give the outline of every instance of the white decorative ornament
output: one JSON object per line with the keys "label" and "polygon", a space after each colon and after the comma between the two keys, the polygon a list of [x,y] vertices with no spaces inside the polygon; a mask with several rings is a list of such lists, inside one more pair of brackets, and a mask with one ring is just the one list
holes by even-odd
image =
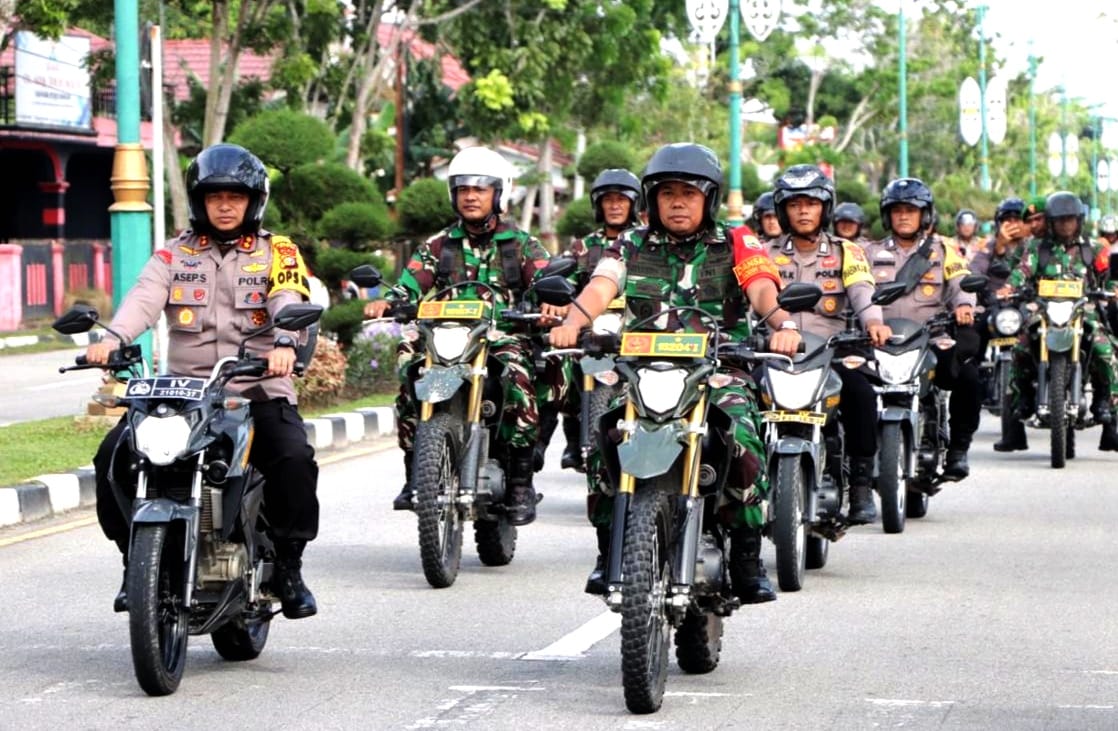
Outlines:
{"label": "white decorative ornament", "polygon": [[754,39],[759,42],[763,42],[776,28],[779,23],[781,15],[781,0],[741,0],[740,9],[743,21]]}
{"label": "white decorative ornament", "polygon": [[686,11],[695,35],[700,43],[707,44],[713,42],[723,26],[728,15],[729,0],[686,0]]}
{"label": "white decorative ornament", "polygon": [[999,78],[990,79],[986,86],[985,104],[986,108],[986,129],[988,141],[992,144],[999,144],[1003,142],[1006,136],[1007,128],[1007,93],[1006,84]]}
{"label": "white decorative ornament", "polygon": [[966,77],[960,86],[959,93],[959,126],[961,137],[965,143],[972,146],[978,143],[981,137],[982,127],[981,100],[981,90],[976,80],[972,77]]}
{"label": "white decorative ornament", "polygon": [[1061,174],[1063,167],[1063,157],[1062,138],[1058,132],[1052,132],[1048,139],[1048,169],[1051,176],[1055,177]]}

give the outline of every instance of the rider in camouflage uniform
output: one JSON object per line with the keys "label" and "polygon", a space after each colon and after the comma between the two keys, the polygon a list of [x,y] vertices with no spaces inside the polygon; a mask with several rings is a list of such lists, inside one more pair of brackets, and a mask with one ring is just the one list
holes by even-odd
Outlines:
{"label": "rider in camouflage uniform", "polygon": [[[563,255],[577,261],[577,269],[573,278],[579,290],[585,286],[603,253],[624,230],[640,224],[640,180],[628,170],[614,168],[602,171],[595,179],[591,187],[589,196],[595,220],[601,227],[584,237],[575,240]],[[540,402],[540,424],[541,436],[536,448],[536,470],[542,469],[543,454],[557,425],[559,413],[563,414],[563,428],[566,444],[561,460],[561,467],[585,471],[582,464],[580,422],[580,387],[583,376],[576,362],[569,358],[563,358],[559,363],[566,388],[556,399]]]}
{"label": "rider in camouflage uniform", "polygon": [[[579,332],[621,292],[625,297],[628,320],[649,317],[672,306],[695,305],[722,321],[722,334],[733,341],[748,337],[751,328],[744,312],[745,300],[764,314],[775,309],[780,278],[758,239],[716,222],[723,174],[714,152],[697,144],[674,144],[661,147],[650,159],[641,182],[650,225],[625,231],[607,250],[577,301],[587,314],[572,306],[563,325],[551,330],[551,345],[562,348],[575,345]],[[763,468],[765,454],[754,384],[744,372],[725,368],[732,380],[727,386],[711,389],[711,398],[732,420],[737,452],[732,473],[720,509],[720,517],[732,531],[730,573],[734,592],[745,603],[767,602],[776,598],[759,556],[764,516],[761,504],[769,489]],[[613,485],[599,484],[588,500],[588,516],[597,529],[600,556],[587,582],[587,593],[604,593]],[[801,341],[798,331],[780,329],[788,314],[778,309],[770,319],[775,329],[770,348],[791,355]],[[707,330],[697,317],[681,323],[674,314],[657,317],[651,326],[663,330]]]}
{"label": "rider in camouflage uniform", "polygon": [[[549,254],[538,240],[500,217],[508,209],[513,181],[512,168],[497,152],[481,147],[463,149],[450,163],[448,179],[449,195],[459,221],[418,246],[397,283],[412,303],[456,282],[474,280],[499,286],[493,291],[468,285],[455,292],[456,299],[481,299],[502,307],[515,305],[540,269],[549,262]],[[504,334],[490,340],[490,354],[503,365],[504,413],[498,432],[498,441],[508,449],[508,517],[512,525],[524,525],[535,520],[535,495],[532,483],[532,451],[538,437],[538,415],[531,344],[523,336]],[[413,443],[419,413],[412,385],[425,351],[422,344],[405,337],[397,348],[397,365],[402,384],[396,403],[398,445],[404,452],[407,481],[393,503],[396,510],[411,510],[413,494],[411,483]],[[392,301],[378,300],[366,304],[365,316],[374,318],[382,316]]]}
{"label": "rider in camouflage uniform", "polygon": [[[1084,234],[1082,204],[1074,194],[1063,190],[1049,195],[1044,208],[1048,231],[1043,238],[1030,240],[1017,266],[1008,280],[1014,290],[1027,286],[1034,289],[1040,279],[1081,280],[1086,289],[1106,289],[1109,282],[1109,253],[1104,246],[1092,243]],[[1089,372],[1093,395],[1090,410],[1095,420],[1103,424],[1099,450],[1118,451],[1118,434],[1114,422],[1114,407],[1118,400],[1118,380],[1114,374],[1118,364],[1112,343],[1096,309],[1089,307],[1083,312],[1091,350]],[[1011,404],[1019,420],[1027,419],[1035,410],[1036,359],[1032,351],[1036,340],[1026,332],[1015,349],[1010,388]],[[1023,422],[1017,421],[1011,432],[995,445],[997,451],[1010,451],[1027,449]]]}

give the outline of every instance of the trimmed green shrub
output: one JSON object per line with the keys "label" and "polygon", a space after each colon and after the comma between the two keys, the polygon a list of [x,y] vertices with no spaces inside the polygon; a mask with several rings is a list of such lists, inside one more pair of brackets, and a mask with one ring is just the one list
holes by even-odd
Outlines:
{"label": "trimmed green shrub", "polygon": [[400,225],[405,232],[419,237],[437,233],[454,219],[454,213],[449,198],[447,184],[435,178],[422,178],[411,183],[400,194],[396,204]]}
{"label": "trimmed green shrub", "polygon": [[312,163],[297,167],[281,178],[274,187],[274,197],[285,221],[299,221],[318,222],[327,211],[341,203],[352,202],[369,202],[384,199],[368,179],[340,163]]}
{"label": "trimmed green shrub", "polygon": [[586,179],[588,186],[604,169],[617,168],[627,169],[640,176],[635,153],[623,143],[606,140],[589,145],[578,161],[577,168],[579,175]]}
{"label": "trimmed green shrub", "polygon": [[590,233],[598,227],[594,219],[593,211],[590,204],[590,198],[586,196],[570,203],[560,217],[556,224],[556,233],[562,236],[582,237]]}
{"label": "trimmed green shrub", "polygon": [[355,337],[361,330],[365,300],[354,299],[341,302],[331,307],[323,313],[320,323],[321,331],[335,334],[338,343],[344,348],[348,348],[353,342]]}
{"label": "trimmed green shrub", "polygon": [[346,202],[333,207],[325,213],[318,225],[318,230],[321,236],[334,242],[344,243],[350,248],[360,250],[368,249],[371,243],[383,241],[392,235],[394,226],[385,207],[374,202]]}
{"label": "trimmed green shrub", "polygon": [[268,166],[287,172],[299,166],[327,158],[333,149],[335,137],[329,126],[320,119],[288,109],[276,109],[262,112],[246,120],[237,126],[229,136],[229,141],[249,149]]}
{"label": "trimmed green shrub", "polygon": [[361,264],[371,264],[376,267],[389,282],[394,281],[393,274],[385,258],[369,252],[359,252],[344,248],[321,245],[317,247],[315,259],[315,274],[331,289],[336,291],[340,288],[342,279],[347,279],[350,271]]}

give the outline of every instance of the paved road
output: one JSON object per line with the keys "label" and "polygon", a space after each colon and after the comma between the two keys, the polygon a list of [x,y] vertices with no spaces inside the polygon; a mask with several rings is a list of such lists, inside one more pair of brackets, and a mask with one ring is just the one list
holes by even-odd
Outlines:
{"label": "paved road", "polygon": [[76,356],[82,353],[85,349],[68,349],[36,353],[0,356],[0,367],[4,371],[6,387],[0,393],[0,426],[16,422],[79,414],[84,413],[91,396],[101,384],[101,372],[97,370],[77,371],[64,374],[58,373],[58,366],[72,365]]}
{"label": "paved road", "polygon": [[583,517],[583,489],[573,473],[549,475],[540,480],[546,496],[538,523],[524,530],[516,558],[508,568],[486,569],[469,553],[454,588],[430,590],[419,571],[413,516],[386,509],[403,476],[395,451],[329,464],[322,471],[323,534],[307,553],[307,575],[322,608],[314,619],[277,622],[261,658],[241,665],[222,662],[204,637],[192,638],[187,671],[178,694],[164,699],[146,699],[132,678],[125,619],[108,611],[121,574],[113,549],[93,526],[0,547],[4,619],[0,624],[0,727],[27,729],[144,727],[196,729],[263,727],[415,729],[871,729],[1118,729],[1118,600],[1113,567],[1118,506],[1112,478],[1118,457],[1087,449],[1062,472],[1048,468],[1043,433],[1031,432],[1035,451],[1011,456],[992,453],[992,422],[987,421],[973,452],[975,477],[936,496],[926,519],[911,522],[903,536],[885,536],[878,527],[858,528],[832,548],[829,566],[811,573],[803,591],[738,613],[727,624],[722,665],[706,677],[672,672],[664,707],[657,715],[638,717],[626,713],[620,687],[618,635],[601,602],[580,593],[595,550]]}

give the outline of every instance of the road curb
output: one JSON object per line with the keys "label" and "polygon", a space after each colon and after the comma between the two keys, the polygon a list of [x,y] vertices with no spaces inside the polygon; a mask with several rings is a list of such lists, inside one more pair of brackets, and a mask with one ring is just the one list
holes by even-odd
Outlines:
{"label": "road curb", "polygon": [[[69,473],[45,474],[18,485],[0,486],[0,527],[30,522],[60,514],[73,509],[94,505],[96,501],[93,466],[86,466]],[[309,441],[318,452],[332,452],[355,444],[385,439],[395,434],[395,416],[392,407],[369,407],[350,412],[340,413],[305,419]]]}

